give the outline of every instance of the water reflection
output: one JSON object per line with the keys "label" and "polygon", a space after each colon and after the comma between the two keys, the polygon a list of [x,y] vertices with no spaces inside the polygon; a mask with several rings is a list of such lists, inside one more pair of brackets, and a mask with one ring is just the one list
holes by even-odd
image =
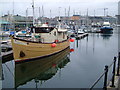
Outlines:
{"label": "water reflection", "polygon": [[[34,61],[24,63],[15,65],[15,68],[14,65],[11,64],[14,63],[14,61],[9,61],[2,64],[3,70],[3,74],[4,74],[2,82],[2,87],[5,88],[15,88],[13,87],[20,88],[45,88],[89,88],[93,83],[99,76],[104,70],[104,66],[107,65],[111,64],[112,61],[114,56],[117,55],[120,44],[118,46],[118,33],[120,29],[120,28],[116,29],[115,29],[113,34],[109,37],[109,33],[108,35],[109,39],[103,39],[103,37],[106,38],[107,34],[93,33],[89,33],[89,36],[74,42],[70,44],[71,49],[70,60],[68,59],[67,54],[59,54],[59,55]],[[96,87],[97,88],[101,88],[103,85],[103,81],[102,79]],[[12,74],[14,71],[15,69],[15,79]],[[64,68],[64,66],[66,65],[66,67]],[[59,58],[59,59],[57,58],[58,56]],[[68,52],[69,54],[69,49]],[[61,68],[65,69],[60,69]],[[43,81],[45,80],[46,82]],[[65,55],[65,59],[64,57]]]}
{"label": "water reflection", "polygon": [[101,34],[101,36],[102,36],[104,40],[109,40],[112,35],[113,34]]}
{"label": "water reflection", "polygon": [[37,87],[37,83],[40,83],[41,85],[42,81],[45,81],[51,79],[57,72],[59,70],[62,68],[64,68],[65,65],[69,62],[70,62],[69,56],[70,48],[67,48],[67,49],[53,56],[52,56],[45,58],[44,58],[37,60],[29,62],[22,63],[20,64],[16,64],[15,67],[15,88],[17,88],[22,85],[23,85],[32,80],[34,80],[34,81],[36,84],[36,89]]}

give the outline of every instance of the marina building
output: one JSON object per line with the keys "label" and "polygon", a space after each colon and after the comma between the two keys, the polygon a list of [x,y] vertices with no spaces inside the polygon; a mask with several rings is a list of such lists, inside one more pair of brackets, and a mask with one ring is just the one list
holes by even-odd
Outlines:
{"label": "marina building", "polygon": [[[1,26],[2,30],[7,30],[7,32],[9,28],[9,30],[12,29],[14,27],[15,27],[16,31],[17,30],[20,28],[24,29],[25,27],[26,29],[26,26],[30,27],[32,25],[33,17],[29,16],[30,17],[26,17],[19,15],[14,15],[14,16],[10,14],[6,15],[5,15],[1,17],[0,16],[1,20],[0,18],[1,22]],[[14,26],[13,26],[13,25],[14,25]]]}

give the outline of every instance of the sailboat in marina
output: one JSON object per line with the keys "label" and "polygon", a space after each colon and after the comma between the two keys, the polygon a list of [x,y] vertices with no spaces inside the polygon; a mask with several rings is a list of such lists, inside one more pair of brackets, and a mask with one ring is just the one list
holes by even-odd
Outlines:
{"label": "sailboat in marina", "polygon": [[[33,60],[37,58],[41,58],[56,54],[64,50],[70,46],[70,44],[69,37],[67,33],[67,29],[63,29],[63,27],[61,30],[60,25],[59,28],[53,27],[48,25],[48,23],[37,25],[34,26],[34,21],[33,23],[33,27],[31,27],[32,38],[31,36],[31,38],[23,39],[13,36],[11,36],[12,47],[13,49],[14,58],[15,62],[21,62],[26,61]],[[33,5],[33,13],[34,11],[34,3]],[[60,24],[61,26],[60,22],[61,23],[59,19],[59,26]]]}

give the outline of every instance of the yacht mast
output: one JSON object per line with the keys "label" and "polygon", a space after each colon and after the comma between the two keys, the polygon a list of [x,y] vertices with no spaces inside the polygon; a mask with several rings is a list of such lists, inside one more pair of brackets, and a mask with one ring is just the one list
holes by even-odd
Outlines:
{"label": "yacht mast", "polygon": [[86,20],[86,25],[88,28],[88,10],[87,8]]}
{"label": "yacht mast", "polygon": [[68,16],[69,18],[70,15],[70,7],[69,5]]}
{"label": "yacht mast", "polygon": [[69,5],[68,14],[68,20],[67,24],[69,25],[70,24],[69,20],[70,22],[70,7]]}
{"label": "yacht mast", "polygon": [[50,11],[50,20],[52,18],[51,15],[51,8]]}
{"label": "yacht mast", "polygon": [[32,5],[33,11],[33,27],[35,23],[34,18],[35,20],[35,17],[34,6],[34,0],[33,1]]}
{"label": "yacht mast", "polygon": [[61,24],[60,15],[60,11],[61,7],[59,7],[59,20],[58,18],[59,23],[59,27],[57,28],[60,28],[60,22]]}
{"label": "yacht mast", "polygon": [[66,11],[66,7],[65,10],[65,25],[67,22]]}
{"label": "yacht mast", "polygon": [[44,8],[42,4],[42,23],[45,23],[43,16],[44,18]]}
{"label": "yacht mast", "polygon": [[26,31],[28,28],[28,7],[26,10]]}
{"label": "yacht mast", "polygon": [[39,20],[41,16],[40,12],[41,14],[40,6],[39,9]]}
{"label": "yacht mast", "polygon": [[12,17],[12,25],[13,31],[15,31],[15,27],[14,23],[15,25],[14,18],[14,0],[13,1],[13,9],[12,14],[13,12]]}
{"label": "yacht mast", "polygon": [[59,7],[59,21],[60,19],[60,11],[61,7]]}

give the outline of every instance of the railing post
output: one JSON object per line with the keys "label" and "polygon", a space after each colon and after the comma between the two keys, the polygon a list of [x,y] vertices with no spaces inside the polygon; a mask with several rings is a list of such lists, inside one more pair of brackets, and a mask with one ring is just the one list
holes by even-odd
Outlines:
{"label": "railing post", "polygon": [[118,61],[117,70],[117,74],[115,75],[119,76],[119,72],[120,64],[120,53],[119,51],[118,57]]}
{"label": "railing post", "polygon": [[107,90],[107,78],[108,70],[108,66],[106,64],[104,71],[105,71],[104,84],[103,89],[106,90]]}
{"label": "railing post", "polygon": [[112,79],[112,85],[109,87],[115,87],[114,83],[115,79],[115,73],[116,61],[116,57],[114,57],[114,62],[113,66],[113,70],[112,74],[113,72]]}

